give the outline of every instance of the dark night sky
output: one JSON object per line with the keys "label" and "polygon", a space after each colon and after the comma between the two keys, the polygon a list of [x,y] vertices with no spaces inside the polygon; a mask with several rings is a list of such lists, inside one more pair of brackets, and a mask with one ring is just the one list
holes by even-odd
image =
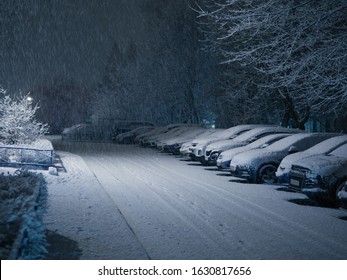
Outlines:
{"label": "dark night sky", "polygon": [[134,0],[27,0],[1,0],[0,6],[1,36],[0,51],[1,55],[0,72],[0,85],[12,91],[20,89],[24,92],[43,81],[48,81],[57,77],[71,78],[79,82],[89,83],[97,81],[103,73],[104,65],[108,54],[115,41],[122,43],[131,40],[141,40],[145,32],[141,29],[142,25],[138,7],[139,1]]}

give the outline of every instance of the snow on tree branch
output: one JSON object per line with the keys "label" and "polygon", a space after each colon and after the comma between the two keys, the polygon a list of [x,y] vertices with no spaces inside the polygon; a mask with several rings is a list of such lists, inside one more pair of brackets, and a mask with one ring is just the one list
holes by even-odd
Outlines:
{"label": "snow on tree branch", "polygon": [[1,88],[0,91],[0,142],[10,145],[21,144],[30,144],[48,132],[48,125],[37,121],[35,118],[35,113],[39,108],[37,104],[35,105],[31,104],[30,100],[28,99],[29,95],[21,96],[17,99],[13,99],[11,96],[7,95],[5,90]]}

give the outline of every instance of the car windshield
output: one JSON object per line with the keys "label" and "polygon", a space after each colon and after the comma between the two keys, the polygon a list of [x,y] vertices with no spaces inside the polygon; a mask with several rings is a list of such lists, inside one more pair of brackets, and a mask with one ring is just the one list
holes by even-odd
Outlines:
{"label": "car windshield", "polygon": [[273,151],[282,151],[286,149],[288,149],[302,139],[303,139],[309,136],[309,134],[295,134],[297,135],[293,135],[280,140],[268,146],[267,149]]}
{"label": "car windshield", "polygon": [[261,138],[247,145],[247,147],[252,148],[257,148],[265,144],[270,144],[275,142],[275,141],[283,138],[290,135],[291,134],[276,134],[272,135],[269,135]]}
{"label": "car windshield", "polygon": [[219,138],[228,138],[232,136],[236,136],[242,133],[251,129],[250,127],[242,126],[237,126],[230,128],[223,131],[219,132],[215,134],[212,135],[215,136]]}
{"label": "car windshield", "polygon": [[345,144],[341,146],[330,153],[330,155],[331,155],[347,158],[347,144]]}
{"label": "car windshield", "polygon": [[347,135],[343,135],[345,136],[340,136],[331,138],[324,141],[306,150],[305,152],[312,154],[321,154],[328,153],[344,144],[345,143],[347,142]]}
{"label": "car windshield", "polygon": [[271,126],[267,127],[255,128],[249,131],[247,131],[238,136],[233,139],[236,142],[243,142],[248,141],[256,136],[259,136],[259,134],[266,133],[268,132],[269,133],[272,131],[274,131],[274,126]]}

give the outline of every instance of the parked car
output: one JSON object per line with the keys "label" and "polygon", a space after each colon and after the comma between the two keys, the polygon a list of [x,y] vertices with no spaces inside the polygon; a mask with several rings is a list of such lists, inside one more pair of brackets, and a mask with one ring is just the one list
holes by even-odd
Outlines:
{"label": "parked car", "polygon": [[254,128],[264,126],[262,125],[237,125],[239,126],[232,127],[223,131],[219,133],[213,134],[213,137],[208,138],[199,140],[193,143],[192,142],[192,147],[190,148],[191,154],[190,152],[190,157],[194,160],[199,161],[203,164],[208,164],[208,163],[205,159],[205,154],[207,145],[221,140],[232,139],[245,132],[250,130]]}
{"label": "parked car", "polygon": [[179,149],[179,153],[184,157],[189,157],[193,148],[193,143],[196,143],[200,141],[207,141],[212,138],[214,138],[215,133],[216,134],[219,134],[220,132],[226,130],[224,129],[208,129],[203,133],[195,137],[194,138],[194,139],[184,142]]}
{"label": "parked car", "polygon": [[139,134],[139,135],[135,137],[134,141],[139,144],[143,146],[149,145],[149,143],[147,141],[149,138],[155,135],[168,131],[168,129],[165,125],[164,127],[157,127],[150,131],[145,133]]}
{"label": "parked car", "polygon": [[322,133],[300,133],[286,137],[262,149],[256,149],[244,152],[235,156],[230,166],[231,175],[247,179],[250,183],[272,183],[276,182],[275,172],[282,159],[289,154],[305,150],[332,136]]}
{"label": "parked car", "polygon": [[167,140],[170,139],[181,136],[183,134],[193,129],[197,129],[202,128],[197,125],[187,124],[189,125],[184,125],[178,126],[166,132],[159,135],[157,135],[149,139],[148,140],[150,144],[150,146],[154,148],[157,147],[158,144],[163,143]]}
{"label": "parked car", "polygon": [[75,140],[79,141],[88,140],[106,140],[109,138],[108,131],[106,131],[101,127],[96,125],[86,124],[77,124],[73,126],[68,128],[65,128],[62,133],[62,139],[65,140]]}
{"label": "parked car", "polygon": [[153,126],[143,126],[136,128],[128,132],[125,132],[117,135],[115,139],[115,142],[121,144],[133,144],[135,141],[136,136],[151,131],[156,127]]}
{"label": "parked car", "polygon": [[120,121],[115,121],[113,125],[112,132],[112,140],[115,141],[116,141],[117,134],[118,135],[122,133],[128,132],[136,128],[144,126],[150,126],[154,127],[154,124],[150,122],[140,121],[122,120]]}
{"label": "parked car", "polygon": [[265,148],[275,142],[291,135],[293,134],[285,133],[278,133],[280,134],[276,134],[268,135],[257,140],[245,146],[243,146],[231,149],[221,152],[217,160],[217,167],[220,169],[230,169],[230,165],[234,157],[239,154],[243,152],[255,149],[261,149]]}
{"label": "parked car", "polygon": [[328,201],[338,201],[338,193],[345,188],[344,187],[347,177],[347,144],[345,144],[327,154],[316,155],[314,156],[301,159],[297,164],[293,164],[289,173],[289,188],[299,191],[314,199]]}
{"label": "parked car", "polygon": [[210,165],[216,165],[217,159],[221,152],[231,149],[239,147],[244,146],[261,138],[268,135],[279,133],[290,133],[295,134],[293,133],[305,132],[298,129],[287,128],[278,126],[266,126],[254,128],[232,139],[217,141],[208,145],[207,145],[205,153],[205,161],[208,161]]}
{"label": "parked car", "polygon": [[286,156],[281,162],[276,172],[276,176],[279,183],[285,184],[289,184],[289,173],[293,164],[300,164],[301,159],[312,157],[316,155],[323,154],[328,154],[337,148],[347,143],[347,135],[343,135],[335,136],[338,134],[331,134],[331,138],[328,139],[302,152],[297,153]]}
{"label": "parked car", "polygon": [[347,181],[346,181],[340,185],[337,191],[337,193],[338,203],[340,207],[347,209]]}
{"label": "parked car", "polygon": [[168,132],[179,127],[188,127],[193,125],[189,124],[175,123],[177,124],[170,124],[162,127],[158,127],[158,128],[151,131],[150,132],[139,135],[135,138],[135,142],[138,143],[143,146],[150,146],[151,144],[152,143],[164,135]]}
{"label": "parked car", "polygon": [[181,134],[177,136],[171,137],[167,139],[159,141],[156,146],[161,150],[166,152],[175,154],[179,154],[179,150],[182,144],[183,143],[192,139],[199,135],[203,134],[206,130],[205,128],[197,127],[192,127],[185,131]]}
{"label": "parked car", "polygon": [[64,128],[63,132],[62,133],[62,140],[73,140],[77,139],[77,134],[80,129],[87,126],[87,124],[76,124],[71,127],[67,128]]}

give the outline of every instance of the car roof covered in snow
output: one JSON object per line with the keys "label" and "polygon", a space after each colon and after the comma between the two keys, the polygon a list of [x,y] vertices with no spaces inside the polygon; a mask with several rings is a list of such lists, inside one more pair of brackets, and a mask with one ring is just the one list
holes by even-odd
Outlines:
{"label": "car roof covered in snow", "polygon": [[252,124],[248,125],[239,125],[229,128],[214,135],[215,136],[218,138],[228,138],[232,136],[234,136],[234,137],[239,135],[254,128],[260,127],[264,127],[264,125]]}
{"label": "car roof covered in snow", "polygon": [[336,136],[323,141],[310,148],[305,151],[305,153],[320,154],[324,153],[328,153],[346,143],[347,143],[347,135],[345,134],[337,136]]}
{"label": "car roof covered in snow", "polygon": [[343,145],[329,153],[329,155],[335,155],[333,156],[343,157],[347,158],[347,144],[345,144]]}
{"label": "car roof covered in snow", "polygon": [[264,134],[264,133],[279,132],[297,133],[304,132],[304,131],[297,129],[288,128],[277,126],[262,126],[264,127],[260,127],[254,128],[246,132],[245,132],[238,136],[233,139],[233,141],[238,142],[250,141],[249,140],[250,138]]}
{"label": "car roof covered in snow", "polygon": [[299,133],[287,137],[276,142],[267,147],[266,149],[273,151],[280,151],[284,149],[287,149],[294,145],[295,145],[302,140],[307,139],[307,141],[312,141],[312,145],[310,147],[316,144],[329,138],[335,134],[323,133]]}

